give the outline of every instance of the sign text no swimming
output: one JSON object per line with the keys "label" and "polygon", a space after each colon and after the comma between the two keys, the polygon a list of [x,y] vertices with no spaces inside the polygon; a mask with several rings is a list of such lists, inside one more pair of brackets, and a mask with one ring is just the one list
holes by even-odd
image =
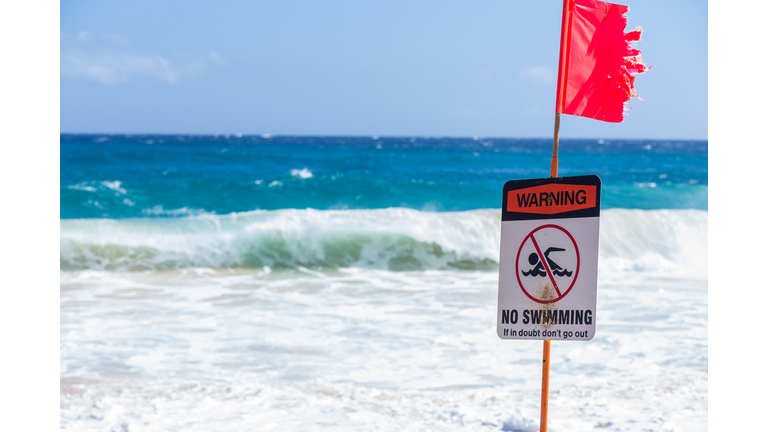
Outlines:
{"label": "sign text no swimming", "polygon": [[601,182],[597,175],[509,181],[504,186],[502,215],[497,322],[497,332],[500,338],[511,339],[591,340],[595,333],[598,242]]}

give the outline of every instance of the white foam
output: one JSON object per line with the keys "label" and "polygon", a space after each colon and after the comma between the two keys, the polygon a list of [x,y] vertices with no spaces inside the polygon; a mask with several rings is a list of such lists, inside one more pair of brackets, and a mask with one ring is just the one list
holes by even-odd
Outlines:
{"label": "white foam", "polygon": [[290,172],[291,176],[303,179],[305,179],[314,177],[314,175],[308,168],[304,168],[300,170],[298,169],[292,169]]}
{"label": "white foam", "polygon": [[95,187],[91,186],[86,182],[82,182],[77,184],[68,186],[68,189],[76,190],[80,190],[90,192],[96,192],[97,190]]}
{"label": "white foam", "polygon": [[142,209],[142,214],[149,216],[170,216],[174,217],[187,216],[197,216],[207,214],[214,214],[216,213],[208,212],[202,209],[197,209],[184,207],[176,209],[172,209],[168,210],[164,209],[162,205],[156,205],[155,207]]}
{"label": "white foam", "polygon": [[[537,431],[541,376],[541,341],[501,341],[495,333],[497,278],[495,272],[432,271],[398,272],[352,268],[319,276],[298,271],[242,272],[200,270],[183,275],[172,273],[63,272],[61,282],[61,430],[175,430],[186,427],[226,431],[253,429],[291,431],[316,430],[478,430]],[[598,290],[597,333],[591,342],[552,342],[549,425],[551,431],[632,430],[707,430],[707,283],[640,278],[632,283],[602,283]]]}
{"label": "white foam", "polygon": [[605,210],[601,218],[600,237],[600,270],[608,276],[617,272],[645,272],[678,273],[684,277],[706,279],[708,272],[708,212],[698,210],[654,210],[650,211],[622,209]]}
{"label": "white foam", "polygon": [[118,194],[125,194],[128,192],[123,188],[121,186],[122,182],[118,180],[114,181],[102,181],[101,184],[106,187],[114,191]]}

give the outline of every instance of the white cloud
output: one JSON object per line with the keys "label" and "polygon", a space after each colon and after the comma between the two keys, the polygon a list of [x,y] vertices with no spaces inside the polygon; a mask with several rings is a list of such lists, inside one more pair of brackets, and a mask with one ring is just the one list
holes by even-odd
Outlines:
{"label": "white cloud", "polygon": [[557,80],[557,75],[556,71],[548,67],[542,66],[534,66],[521,71],[520,76],[530,82],[537,85],[549,85],[556,84]]}
{"label": "white cloud", "polygon": [[85,31],[75,34],[61,32],[60,59],[60,69],[63,76],[92,80],[106,84],[125,82],[137,77],[147,77],[157,79],[174,85],[184,79],[202,75],[212,68],[225,66],[226,62],[217,54],[213,52],[205,54],[189,54],[176,51],[166,56],[142,52],[135,48],[133,42],[127,37],[117,34],[109,34],[100,36]]}

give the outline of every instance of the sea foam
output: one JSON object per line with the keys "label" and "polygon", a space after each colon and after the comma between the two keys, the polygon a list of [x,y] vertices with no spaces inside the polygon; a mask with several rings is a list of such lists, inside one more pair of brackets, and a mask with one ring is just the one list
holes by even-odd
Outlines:
{"label": "sea foam", "polygon": [[[494,270],[498,268],[500,239],[500,211],[487,209],[458,212],[429,212],[403,208],[372,210],[296,210],[255,211],[220,215],[203,214],[169,219],[138,218],[132,219],[89,219],[61,220],[60,249],[60,268],[65,271],[89,269],[115,271],[171,270],[196,267],[215,268],[347,268],[352,267],[391,270]],[[617,272],[680,272],[707,279],[707,236],[708,212],[699,210],[644,210],[610,209],[602,212],[600,232],[600,271],[608,276]]]}

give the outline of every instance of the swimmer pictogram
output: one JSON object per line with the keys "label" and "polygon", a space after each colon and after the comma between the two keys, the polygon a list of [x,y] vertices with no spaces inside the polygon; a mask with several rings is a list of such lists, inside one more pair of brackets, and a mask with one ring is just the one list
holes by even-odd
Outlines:
{"label": "swimmer pictogram", "polygon": [[523,292],[532,300],[538,303],[552,303],[562,299],[570,292],[578,276],[580,258],[577,244],[572,235],[562,227],[554,224],[547,224],[536,228],[527,235],[522,242],[518,251],[516,269],[518,283]]}
{"label": "swimmer pictogram", "polygon": [[[550,247],[544,252],[544,256],[546,259],[548,264],[554,275],[571,277],[572,272],[565,269],[560,266],[548,256],[552,252],[557,252],[566,251],[566,249],[555,247]],[[534,252],[529,255],[528,260],[531,265],[535,265],[535,267],[528,272],[524,271],[522,272],[523,276],[535,276],[546,277],[547,275],[545,268],[537,253]]]}

